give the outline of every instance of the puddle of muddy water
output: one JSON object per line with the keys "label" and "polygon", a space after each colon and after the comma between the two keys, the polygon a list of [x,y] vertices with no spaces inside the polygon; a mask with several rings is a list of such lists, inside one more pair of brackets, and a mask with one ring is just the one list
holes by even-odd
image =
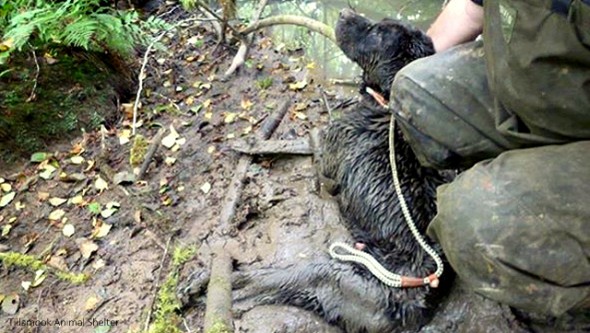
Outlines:
{"label": "puddle of muddy water", "polygon": [[[385,0],[371,1],[349,0],[322,0],[318,1],[300,0],[290,1],[270,1],[265,11],[264,16],[287,14],[306,16],[325,23],[330,26],[334,26],[340,10],[344,8],[351,7],[373,20],[378,20],[388,17],[401,20],[422,29],[427,29],[442,7],[443,0]],[[346,58],[336,45],[321,35],[311,33],[305,28],[290,26],[278,26],[270,29],[277,46],[293,49],[300,48],[304,49],[309,61],[315,63],[315,79],[325,82],[334,79],[350,80],[360,76],[360,69]],[[240,7],[247,16],[249,12],[253,12],[257,2],[249,0],[243,2]]]}

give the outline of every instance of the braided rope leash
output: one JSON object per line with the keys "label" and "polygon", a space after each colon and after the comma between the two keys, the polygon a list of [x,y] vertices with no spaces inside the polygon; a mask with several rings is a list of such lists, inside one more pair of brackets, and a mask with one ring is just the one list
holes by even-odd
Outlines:
{"label": "braided rope leash", "polygon": [[[390,272],[368,253],[356,249],[346,244],[338,242],[332,244],[329,249],[330,256],[335,259],[355,262],[364,266],[378,279],[385,284],[391,287],[401,288],[410,287],[417,287],[428,285],[433,288],[439,287],[439,279],[443,272],[444,266],[441,258],[431,246],[429,246],[424,238],[418,230],[411,215],[401,189],[395,158],[394,140],[395,120],[392,114],[389,129],[389,139],[390,161],[395,190],[406,222],[415,239],[425,252],[431,256],[437,265],[436,271],[428,276],[423,278],[406,276]],[[383,97],[371,89],[367,87],[367,91],[382,107],[389,108]],[[342,249],[346,252],[345,254],[337,253],[338,248]]]}

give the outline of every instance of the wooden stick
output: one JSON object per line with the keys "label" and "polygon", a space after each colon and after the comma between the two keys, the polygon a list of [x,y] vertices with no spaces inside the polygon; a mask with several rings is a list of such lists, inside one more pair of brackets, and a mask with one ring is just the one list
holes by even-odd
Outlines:
{"label": "wooden stick", "polygon": [[277,155],[281,154],[288,155],[312,155],[312,150],[308,139],[302,138],[304,139],[288,140],[263,140],[265,141],[252,140],[252,142],[248,142],[247,140],[242,140],[234,142],[231,146],[232,149],[241,153],[251,155]]}
{"label": "wooden stick", "polygon": [[[218,225],[214,235],[219,237],[212,244],[213,255],[211,273],[207,291],[207,297],[204,328],[204,333],[224,332],[233,333],[231,306],[231,275],[232,267],[230,254],[225,251],[225,241],[229,235],[232,228],[232,223],[236,213],[236,208],[244,185],[244,181],[248,168],[252,161],[252,156],[245,155],[240,157],[236,171],[229,186],[220,216]],[[289,109],[291,101],[287,100],[268,118],[264,122],[256,134],[256,138],[262,140],[268,139],[276,129]]]}
{"label": "wooden stick", "polygon": [[161,128],[154,137],[148,149],[141,166],[138,174],[137,179],[140,180],[144,177],[146,173],[150,163],[160,143],[163,138],[165,133],[165,129]]}

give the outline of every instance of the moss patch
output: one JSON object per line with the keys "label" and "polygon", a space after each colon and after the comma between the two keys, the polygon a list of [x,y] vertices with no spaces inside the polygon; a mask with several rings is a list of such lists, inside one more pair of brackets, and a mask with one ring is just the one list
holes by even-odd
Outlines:
{"label": "moss patch", "polygon": [[49,143],[70,138],[79,134],[79,130],[91,130],[97,128],[102,122],[114,122],[117,116],[116,103],[116,93],[111,84],[113,75],[103,68],[102,70],[90,61],[69,55],[60,55],[58,62],[51,65],[47,63],[53,58],[38,57],[40,69],[33,97],[31,100],[37,69],[33,58],[24,56],[14,59],[9,71],[0,70],[3,74],[0,78],[0,146],[0,159],[6,162],[13,162],[21,158],[27,158],[32,152],[45,149]]}

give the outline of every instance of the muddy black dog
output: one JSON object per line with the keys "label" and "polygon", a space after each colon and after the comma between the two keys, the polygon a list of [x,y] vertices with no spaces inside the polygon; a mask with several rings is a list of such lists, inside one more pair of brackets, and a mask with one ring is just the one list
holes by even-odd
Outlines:
{"label": "muddy black dog", "polygon": [[[426,35],[397,21],[387,19],[374,23],[349,10],[342,10],[336,28],[338,45],[350,59],[359,64],[363,71],[362,99],[358,104],[328,126],[323,139],[322,174],[337,183],[337,197],[340,209],[353,238],[365,245],[364,249],[371,254],[386,268],[393,272],[410,276],[427,276],[436,269],[435,262],[419,246],[409,230],[403,217],[393,184],[389,160],[388,136],[391,113],[366,94],[366,86],[388,97],[391,84],[396,72],[412,60],[434,53],[432,43]],[[336,261],[326,254],[286,268],[278,269],[273,268],[238,274],[233,286],[241,289],[235,301],[253,300],[258,303],[294,305],[317,313],[327,321],[350,333],[375,332],[415,332],[431,318],[438,297],[447,287],[444,280],[439,288],[424,287],[399,289],[386,286],[362,267],[355,264]],[[445,180],[436,171],[421,167],[408,145],[404,141],[400,132],[395,132],[395,146],[401,187],[418,228],[422,234],[435,213],[435,188]]]}

